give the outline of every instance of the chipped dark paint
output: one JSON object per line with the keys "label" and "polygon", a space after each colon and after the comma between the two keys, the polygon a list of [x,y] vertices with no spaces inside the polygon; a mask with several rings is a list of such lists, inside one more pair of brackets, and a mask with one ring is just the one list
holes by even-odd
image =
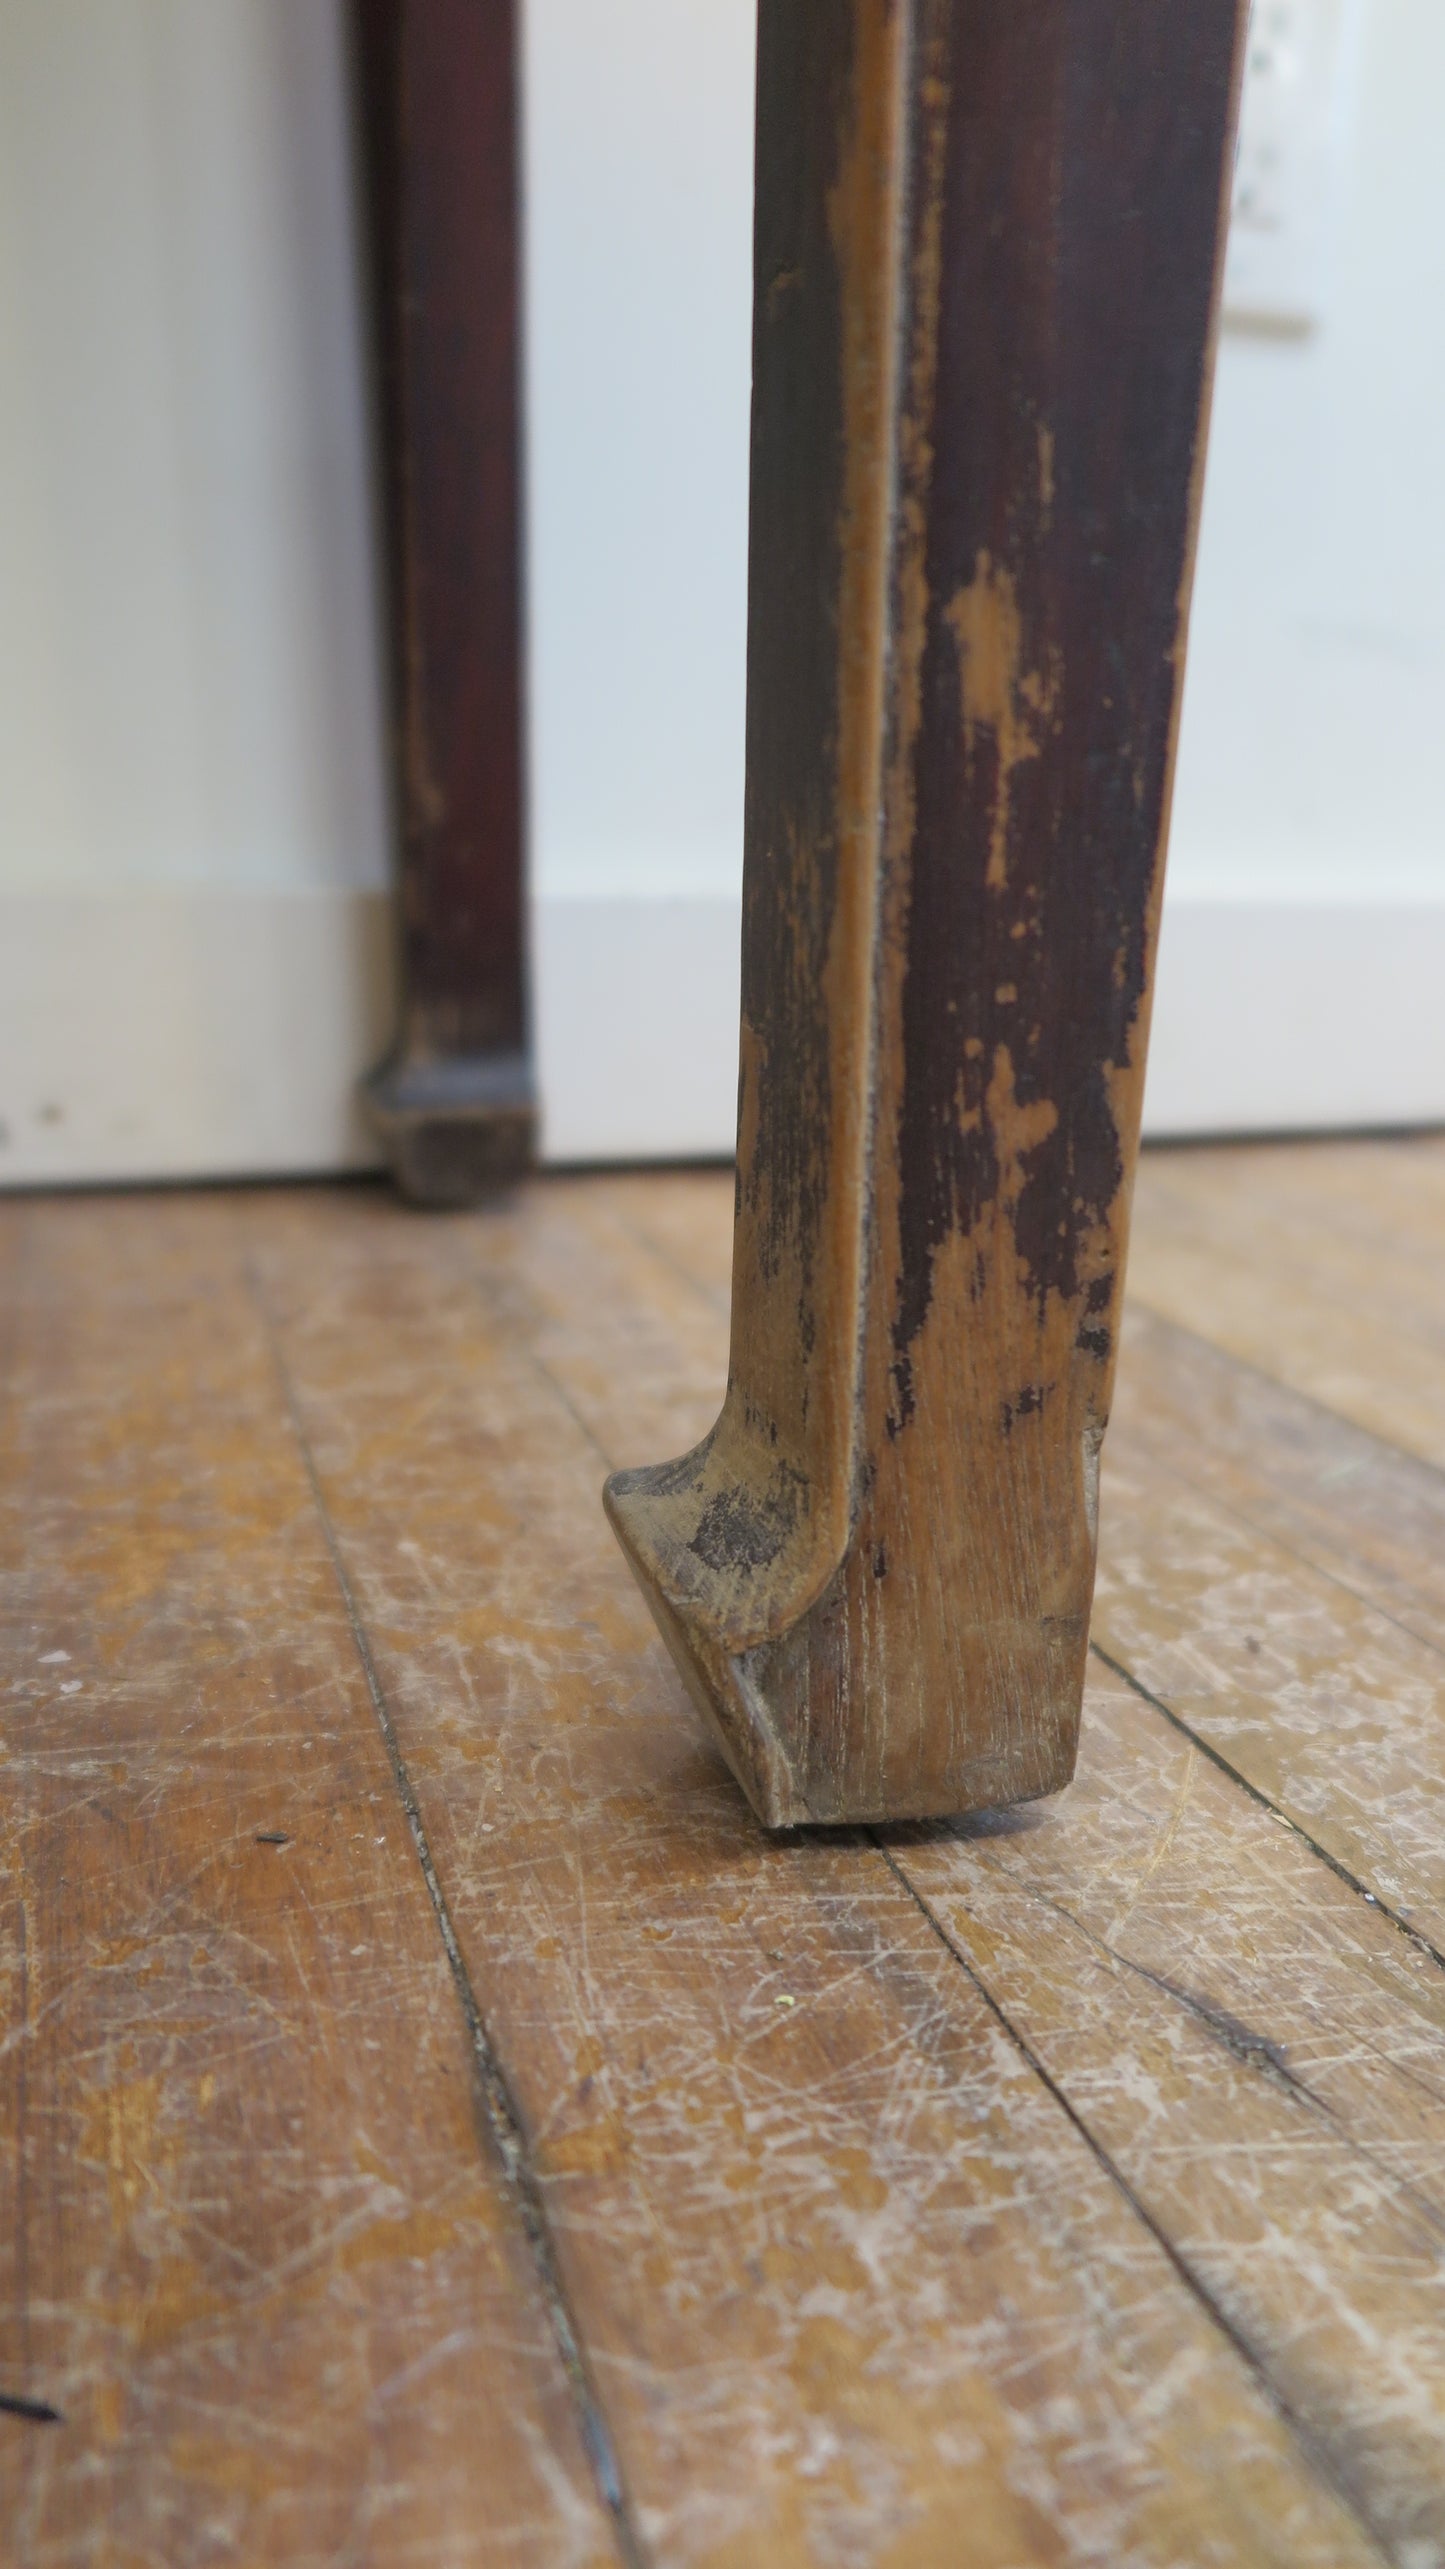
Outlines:
{"label": "chipped dark paint", "polygon": [[1011,1434],[1014,1424],[1018,1419],[1041,1414],[1055,1387],[1048,1384],[1025,1385],[1012,1399],[1000,1404],[1000,1426],[1005,1437]]}
{"label": "chipped dark paint", "polygon": [[[903,1093],[896,1138],[903,1171],[901,1256],[894,1329],[898,1416],[911,1416],[909,1352],[928,1314],[940,1244],[984,1227],[999,1203],[1001,1164],[988,1095],[1000,1047],[1008,1051],[1018,1107],[1053,1109],[1054,1128],[1020,1154],[1024,1183],[1008,1217],[1031,1293],[1109,1308],[1113,1281],[1084,1274],[1085,1248],[1110,1220],[1124,1181],[1124,1149],[1111,1100],[1111,1075],[1136,1052],[1152,888],[1160,856],[1176,697],[1179,606],[1190,533],[1189,498],[1213,280],[1219,129],[1231,75],[1233,27],[1229,10],[1201,10],[1187,35],[1149,0],[1127,0],[1100,14],[1098,40],[1081,43],[1069,12],[1035,8],[1020,42],[1017,11],[998,4],[954,11],[940,340],[931,443],[946,463],[930,484],[923,716],[912,765],[917,818],[908,867]],[[950,604],[974,582],[980,560],[1006,567],[1020,616],[1019,678],[1048,671],[1047,753],[1016,764],[1007,780],[1008,880],[988,879],[1001,781],[996,737],[969,742]],[[1161,101],[1169,117],[1167,200],[1143,209],[1139,138],[1158,124]],[[1050,435],[1047,483],[1038,474],[1040,426]]]}

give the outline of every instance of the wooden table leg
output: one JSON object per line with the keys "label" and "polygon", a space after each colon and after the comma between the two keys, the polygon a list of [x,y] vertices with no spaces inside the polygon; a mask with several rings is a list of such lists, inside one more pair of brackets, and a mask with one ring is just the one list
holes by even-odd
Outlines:
{"label": "wooden table leg", "polygon": [[467,1201],[529,1160],[535,1119],[525,991],[518,407],[518,256],[514,9],[511,0],[354,0],[360,117],[370,222],[391,657],[394,787],[401,845],[400,920],[402,1015],[395,1053],[368,1085],[368,1102],[404,1191],[426,1202]]}
{"label": "wooden table leg", "polygon": [[1050,1792],[1073,1771],[1094,1566],[1099,1457],[1110,1392],[1142,1080],[1244,11],[1241,0],[762,0],[759,63],[743,1005],[731,1377],[718,1425],[690,1456],[612,1479],[607,1508],[675,1657],[761,1817],[771,1825],[953,1813]]}

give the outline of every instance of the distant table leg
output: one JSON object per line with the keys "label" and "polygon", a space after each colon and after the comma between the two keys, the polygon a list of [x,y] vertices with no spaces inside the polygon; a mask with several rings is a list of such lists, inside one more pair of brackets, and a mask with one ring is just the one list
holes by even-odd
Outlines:
{"label": "distant table leg", "polygon": [[514,7],[511,0],[354,0],[362,132],[368,186],[389,588],[394,787],[400,832],[401,1020],[395,1054],[368,1085],[368,1101],[404,1190],[424,1201],[465,1201],[530,1158],[535,1117],[524,973],[518,419],[518,254]]}

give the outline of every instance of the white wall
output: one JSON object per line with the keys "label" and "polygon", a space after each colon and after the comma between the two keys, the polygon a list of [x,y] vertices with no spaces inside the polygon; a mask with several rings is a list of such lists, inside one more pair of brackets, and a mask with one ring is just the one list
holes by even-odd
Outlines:
{"label": "white wall", "polygon": [[[1285,46],[1343,43],[1329,212],[1307,330],[1227,327],[1221,343],[1146,1114],[1156,1132],[1445,1118],[1445,763],[1445,478],[1445,163],[1436,128],[1445,81],[1445,13],[1435,0],[1257,0],[1256,35],[1284,20]],[[731,1136],[741,827],[752,0],[618,0],[530,0],[529,41],[533,760],[545,1134],[559,1157],[727,1149]]]}
{"label": "white wall", "polygon": [[1445,894],[1445,477],[1445,165],[1438,106],[1445,89],[1445,13],[1435,0],[1363,0],[1345,71],[1338,193],[1316,327],[1302,335],[1226,328],[1221,348],[1185,700],[1170,876],[1175,894],[1259,890],[1323,898]]}
{"label": "white wall", "polygon": [[0,1182],[358,1165],[376,1157],[353,1097],[391,1022],[387,853],[368,461],[339,0],[0,0]]}
{"label": "white wall", "polygon": [[[731,883],[740,861],[753,0],[616,0],[531,0],[527,55],[534,757],[537,872],[543,889],[664,879],[671,890]],[[1181,893],[1261,883],[1326,890],[1445,884],[1445,497],[1445,153],[1439,148],[1438,101],[1445,92],[1445,13],[1435,0],[1363,0],[1346,71],[1339,196],[1318,324],[1307,333],[1227,328],[1221,350],[1176,809],[1171,882]]]}
{"label": "white wall", "polygon": [[[374,580],[339,0],[0,0],[0,1178],[343,1164],[370,1155],[350,1089],[386,1032],[385,829]],[[727,1149],[732,1133],[742,789],[753,0],[526,0],[524,41],[531,729],[538,1008],[546,1135],[555,1156]],[[1445,1115],[1445,1037],[1424,994],[1445,978],[1445,483],[1445,162],[1433,127],[1445,80],[1445,14],[1434,0],[1268,0],[1358,18],[1336,233],[1310,333],[1229,332],[1222,347],[1148,1111],[1174,1130],[1226,1121]],[[1220,1090],[1212,1031],[1228,1018],[1245,1090]]]}
{"label": "white wall", "polygon": [[0,885],[114,894],[132,886],[381,887],[386,864],[364,424],[338,0],[0,0]]}
{"label": "white wall", "polygon": [[741,860],[751,288],[751,184],[755,0],[527,0],[524,16],[528,460],[533,832],[536,883],[543,895],[626,888],[705,892],[737,884]]}

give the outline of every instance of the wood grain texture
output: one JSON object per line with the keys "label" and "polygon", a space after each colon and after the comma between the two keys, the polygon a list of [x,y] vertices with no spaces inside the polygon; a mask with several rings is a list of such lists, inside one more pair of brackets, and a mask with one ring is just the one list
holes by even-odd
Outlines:
{"label": "wood grain texture", "polygon": [[[1142,1314],[1126,1332],[1115,1440],[1106,1472],[1097,1630],[1169,1704],[1169,1718],[1106,1674],[1088,1687],[1080,1771],[1069,1793],[1033,1818],[985,1820],[961,1837],[912,1834],[887,1840],[901,1871],[1342,2478],[1390,2557],[1445,2559],[1445,2379],[1439,2366],[1445,2199],[1445,1982],[1438,1953],[1398,1930],[1388,1906],[1430,1929],[1436,1912],[1445,1683],[1437,1617],[1445,1594],[1445,1480],[1317,1407]],[[600,1436],[653,1438],[705,1412],[722,1359],[723,1188],[706,1208],[696,1180],[687,1198],[636,1182],[561,1205],[528,1260],[538,1345]],[[1220,1183],[1240,1163],[1239,1222],[1278,1153],[1219,1155]],[[604,1340],[601,1277],[611,1272],[628,1339]],[[1415,1211],[1445,1245],[1445,1201],[1415,1189]],[[1195,1155],[1148,1155],[1149,1175],[1189,1175]],[[1289,1285],[1277,1274],[1261,1292],[1286,1333]],[[1140,1237],[1148,1248],[1156,1186],[1141,1187]],[[592,1286],[585,1313],[568,1279],[581,1273]],[[694,1285],[692,1309],[678,1313],[678,1280]],[[634,1350],[644,1328],[653,1352],[644,1372]]]}
{"label": "wood grain texture", "polygon": [[956,1811],[1049,1792],[1072,1771],[1093,1569],[1098,1456],[1109,1400],[1202,453],[1225,169],[1243,11],[1231,0],[1172,10],[1130,0],[1083,12],[973,0],[765,0],[760,14],[742,1043],[731,1361],[722,1416],[690,1456],[614,1479],[608,1509],[669,1647],[758,1812],[770,1825]]}
{"label": "wood grain texture", "polygon": [[520,2213],[482,2114],[466,2025],[243,1261],[230,1204],[157,1198],[5,1208],[8,1426],[5,1446],[0,1961],[5,2010],[0,2108],[0,2394],[57,2410],[55,2423],[0,2412],[0,2556],[30,2569],[205,2563],[595,2564],[619,2558]]}
{"label": "wood grain texture", "polygon": [[535,1120],[525,960],[518,191],[515,12],[511,0],[352,0],[362,163],[366,180],[383,511],[386,538],[394,790],[400,836],[401,1021],[394,1055],[368,1085],[367,1098],[404,1189],[426,1202],[467,1201],[529,1160]]}
{"label": "wood grain texture", "polygon": [[[1441,1653],[1445,1653],[1445,1475],[1421,1461],[1136,1304],[1128,1312],[1113,1438],[1121,1463],[1145,1453],[1227,1508],[1236,1518],[1296,1555]],[[1415,1365],[1420,1380],[1429,1374],[1428,1354]]]}
{"label": "wood grain texture", "polygon": [[1096,1645],[1129,1671],[1366,1887],[1445,1953],[1445,1668],[1438,1651],[1233,1513],[1188,1487],[1178,1472],[1130,1457],[1115,1464],[1107,1501],[1114,1523],[1101,1559],[1093,1628]]}
{"label": "wood grain texture", "polygon": [[[1335,1147],[1332,1217],[1323,1213],[1317,1184],[1291,1223],[1286,1208],[1303,1172],[1318,1165],[1315,1145],[1279,1150],[1272,1173],[1244,1153],[1227,1223],[1208,1154],[1147,1155],[1141,1178],[1148,1212],[1133,1289],[1141,1303],[1391,1444],[1438,1468],[1445,1467],[1445,1388],[1440,1377],[1440,1296],[1431,1294],[1430,1238],[1440,1256],[1432,1153],[1423,1147],[1408,1179],[1385,1179],[1393,1157],[1359,1144]],[[1366,1192],[1352,1222],[1344,1213],[1352,1173]]]}
{"label": "wood grain texture", "polygon": [[1237,2335],[1392,2557],[1425,2563],[1445,2558],[1445,1973],[1138,1696],[1107,1675],[1088,1685],[1080,1766],[1070,1793],[1032,1825],[985,1820],[972,1835],[900,1842],[895,1852],[915,1889]]}
{"label": "wood grain texture", "polygon": [[1292,1289],[1303,1286],[1353,1314],[1362,1327],[1384,1320],[1440,1352],[1445,1351],[1445,1310],[1439,1288],[1440,1205],[1429,1183],[1432,1153],[1364,1143],[1309,1142],[1275,1148],[1266,1160],[1224,1149],[1198,1148],[1146,1162],[1151,1238],[1220,1236],[1227,1215],[1237,1248],[1258,1268],[1268,1267]]}
{"label": "wood grain texture", "polygon": [[[613,2561],[634,2569],[1256,2564],[1442,2569],[1445,2547],[1445,1946],[1437,1943],[1445,1475],[1307,1395],[1136,1305],[1126,1328],[1102,1505],[1100,1611],[1127,1679],[1094,1662],[1072,1788],[1030,1809],[952,1825],[762,1836],[688,1703],[594,1507],[597,1466],[690,1439],[714,1412],[727,1361],[732,1188],[722,1176],[534,1183],[502,1211],[420,1225],[375,1189],[10,1205],[0,1219],[0,1320],[7,1332],[0,1838],[0,2559],[50,2564]],[[1237,1243],[1252,1199],[1277,1208],[1255,1288],[1284,1349],[1292,1296],[1318,1290],[1294,1220],[1334,1239],[1394,1208],[1421,1261],[1445,1211],[1436,1147],[1295,1177],[1290,1153],[1238,1153]],[[1204,1183],[1184,1153],[1147,1156],[1136,1235],[1146,1268],[1161,1187]],[[1224,1241],[1201,1222],[1186,1253],[1200,1298]],[[1230,1157],[1208,1179],[1222,1235]],[[436,1902],[476,2013],[464,2014]]]}
{"label": "wood grain texture", "polygon": [[655,1315],[638,1294],[644,1271],[673,1296],[680,1337],[662,1356],[678,1402],[704,1396],[721,1351],[720,1314],[650,1251],[606,1189],[549,1184],[510,1213],[422,1234],[358,1200],[287,1198],[253,1214],[253,1258],[321,1488],[490,2034],[506,2065],[642,2548],[659,2562],[941,2564],[1049,2561],[1356,2561],[1380,2556],[1329,2464],[1301,2437],[928,1920],[888,1857],[856,1836],[763,1839],[691,1720],[588,1495],[623,1344],[640,1361]]}

